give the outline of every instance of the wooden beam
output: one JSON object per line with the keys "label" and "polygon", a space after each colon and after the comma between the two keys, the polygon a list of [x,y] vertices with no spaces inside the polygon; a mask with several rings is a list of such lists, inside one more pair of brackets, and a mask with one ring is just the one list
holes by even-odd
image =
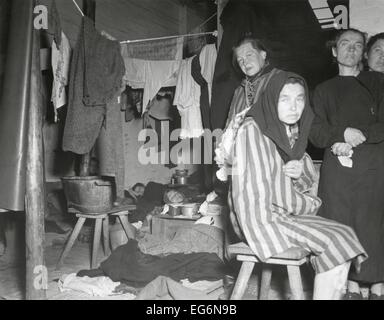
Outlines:
{"label": "wooden beam", "polygon": [[220,17],[223,10],[228,1],[229,0],[216,0],[217,8],[217,29],[218,33],[217,40],[217,49],[219,49],[222,38],[223,32],[223,28],[220,22]]}
{"label": "wooden beam", "polygon": [[188,7],[184,4],[183,4],[179,5],[178,15],[179,17],[179,34],[186,34],[187,32],[187,17]]}
{"label": "wooden beam", "polygon": [[82,10],[85,16],[86,16],[92,20],[94,22],[95,22],[96,12],[96,4],[95,0],[83,0],[83,5]]}
{"label": "wooden beam", "polygon": [[26,192],[25,201],[26,223],[26,299],[31,300],[39,300],[46,299],[46,290],[48,285],[47,281],[48,277],[44,259],[44,219],[46,206],[45,197],[44,174],[43,124],[43,106],[41,92],[42,81],[41,80],[40,55],[40,34],[36,29],[31,29],[32,42],[31,65],[30,88],[30,104],[28,114],[29,119],[28,136],[26,179]]}

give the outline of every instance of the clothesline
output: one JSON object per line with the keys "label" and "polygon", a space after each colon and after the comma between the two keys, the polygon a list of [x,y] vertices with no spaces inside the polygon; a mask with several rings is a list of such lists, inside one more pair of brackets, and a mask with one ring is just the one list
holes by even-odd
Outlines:
{"label": "clothesline", "polygon": [[83,17],[84,17],[84,14],[80,8],[75,0],[72,0],[78,10]]}
{"label": "clothesline", "polygon": [[[174,38],[183,37],[187,37],[196,36],[209,35],[209,34],[214,36],[217,37],[218,33],[216,29],[215,31],[198,33],[180,35],[170,36],[159,37],[143,39],[131,40],[121,41],[120,43],[122,44],[131,43],[146,42],[146,41],[161,40]],[[82,16],[84,16],[84,14],[75,0],[72,0],[72,1]],[[217,14],[215,13],[200,25],[199,27],[207,22],[211,19]]]}
{"label": "clothesline", "polygon": [[216,31],[197,33],[180,35],[168,36],[151,38],[143,39],[131,40],[121,41],[120,44],[133,43],[150,41],[157,40],[161,40],[174,38],[183,37],[200,36],[205,35],[209,35],[209,34],[214,36],[217,37],[217,30],[214,30]]}

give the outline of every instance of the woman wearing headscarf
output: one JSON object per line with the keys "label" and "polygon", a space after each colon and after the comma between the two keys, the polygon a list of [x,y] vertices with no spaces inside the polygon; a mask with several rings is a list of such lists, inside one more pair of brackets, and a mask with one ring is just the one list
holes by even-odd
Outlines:
{"label": "woman wearing headscarf", "polygon": [[339,69],[339,75],[319,85],[315,90],[313,100],[315,116],[310,136],[311,142],[317,147],[325,149],[319,184],[319,196],[322,200],[323,204],[319,211],[319,215],[347,225],[353,228],[369,256],[368,260],[363,264],[361,272],[357,274],[352,270],[349,276],[347,299],[362,299],[359,284],[368,284],[370,288],[370,299],[383,299],[382,293],[384,280],[384,159],[384,74],[372,71],[359,71],[364,51],[365,35],[357,29],[340,30],[332,45],[332,52],[337,61]]}
{"label": "woman wearing headscarf", "polygon": [[359,270],[361,262],[366,258],[365,252],[352,229],[339,223],[316,216],[317,211],[322,202],[316,195],[317,174],[310,157],[305,152],[313,115],[308,102],[308,90],[304,79],[295,74],[283,71],[273,76],[260,99],[250,110],[234,136],[234,146],[225,162],[231,169],[231,186],[229,196],[232,223],[238,236],[246,241],[259,260],[264,261],[293,247],[299,247],[312,252],[311,261],[316,273],[313,299],[340,299],[352,259],[355,267]]}

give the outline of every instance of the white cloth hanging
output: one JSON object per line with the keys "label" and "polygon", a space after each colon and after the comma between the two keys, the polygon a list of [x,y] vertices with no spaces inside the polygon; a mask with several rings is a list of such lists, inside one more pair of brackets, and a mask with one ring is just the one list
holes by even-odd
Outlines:
{"label": "white cloth hanging", "polygon": [[194,80],[191,74],[191,68],[193,57],[191,57],[182,61],[177,79],[175,95],[173,103],[177,107],[181,117],[181,129],[180,138],[183,139],[200,137],[203,133],[203,129],[200,108],[200,96],[201,92],[200,87]]}
{"label": "white cloth hanging", "polygon": [[208,85],[209,97],[209,102],[211,102],[212,90],[212,85],[215,67],[215,65],[217,57],[217,52],[215,44],[208,44],[203,47],[200,53],[199,57],[201,68],[201,73],[203,77],[206,81]]}
{"label": "white cloth hanging", "polygon": [[57,109],[61,107],[67,103],[67,98],[66,94],[65,87],[68,83],[69,73],[70,60],[71,50],[69,42],[67,38],[63,32],[61,32],[61,42],[60,47],[57,46],[55,41],[53,39],[52,46],[51,62],[53,73],[53,83],[51,99],[53,103],[55,110],[55,121],[57,117]]}
{"label": "white cloth hanging", "polygon": [[163,87],[170,86],[175,86],[178,72],[181,64],[181,60],[166,60],[162,61],[146,60],[130,58],[126,46],[122,44],[121,51],[125,66],[126,72],[123,78],[124,82],[134,88],[144,88],[143,99],[143,108],[142,113],[145,112],[148,104],[156,95],[159,90]]}

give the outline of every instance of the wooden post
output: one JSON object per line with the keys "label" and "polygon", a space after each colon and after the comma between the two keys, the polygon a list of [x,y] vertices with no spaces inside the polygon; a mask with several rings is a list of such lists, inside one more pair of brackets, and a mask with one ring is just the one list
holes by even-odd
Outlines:
{"label": "wooden post", "polygon": [[42,88],[40,64],[40,35],[38,31],[31,27],[32,44],[31,63],[30,90],[30,104],[28,114],[29,119],[26,178],[26,192],[25,201],[26,223],[26,299],[31,300],[37,300],[46,299],[46,291],[48,284],[48,276],[44,261],[44,220],[46,204],[45,202],[44,167],[43,130],[43,119]]}
{"label": "wooden post", "polygon": [[220,17],[223,10],[228,1],[229,0],[216,0],[217,8],[217,29],[218,33],[217,40],[217,48],[219,49],[223,33],[223,28],[220,22]]}
{"label": "wooden post", "polygon": [[[90,152],[80,156],[79,171],[79,176],[89,176],[90,172],[90,162],[92,149]],[[83,0],[83,5],[82,10],[85,16],[89,17],[95,24],[96,10],[96,5],[95,0]]]}
{"label": "wooden post", "polygon": [[95,24],[96,12],[96,5],[95,0],[83,0],[83,5],[82,10],[85,16],[86,16],[92,20]]}

